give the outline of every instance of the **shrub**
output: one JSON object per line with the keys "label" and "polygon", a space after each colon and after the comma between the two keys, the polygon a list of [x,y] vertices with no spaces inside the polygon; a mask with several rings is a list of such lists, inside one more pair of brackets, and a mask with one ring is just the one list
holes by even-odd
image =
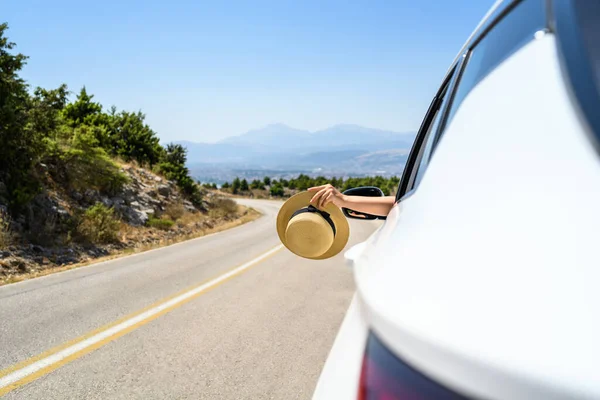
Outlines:
{"label": "shrub", "polygon": [[234,194],[237,194],[239,191],[241,186],[241,182],[239,178],[237,176],[233,181],[231,186],[233,195]]}
{"label": "shrub", "polygon": [[80,191],[91,188],[107,194],[115,194],[119,192],[128,179],[120,170],[119,166],[113,161],[110,158],[103,148],[98,147],[98,141],[95,135],[97,128],[84,126],[75,129],[73,136],[70,142],[70,147],[59,153],[59,162],[63,168],[63,172],[67,179],[70,186],[75,189]]}
{"label": "shrub", "polygon": [[171,219],[175,221],[179,219],[185,214],[185,210],[184,206],[180,203],[174,203],[168,205],[165,210],[165,214]]}
{"label": "shrub", "polygon": [[256,179],[252,181],[250,185],[250,189],[255,189],[264,190],[265,188],[263,182],[259,180]]}
{"label": "shrub", "polygon": [[10,220],[8,214],[4,212],[0,211],[0,249],[5,248],[11,245],[13,241],[13,236],[12,232],[10,228]]}
{"label": "shrub", "polygon": [[211,217],[231,217],[236,215],[238,210],[238,205],[234,200],[225,198],[217,198],[213,203],[214,208],[210,212]]}
{"label": "shrub", "polygon": [[273,196],[281,197],[284,195],[284,191],[283,187],[279,184],[274,184],[270,189],[270,194]]}
{"label": "shrub", "polygon": [[101,203],[96,203],[95,205],[89,208],[84,212],[82,217],[78,226],[78,232],[81,238],[90,243],[109,243],[118,241],[118,235],[120,223],[117,217],[115,217],[113,209],[107,207]]}
{"label": "shrub", "polygon": [[189,175],[189,169],[185,166],[187,159],[187,150],[181,144],[168,144],[163,154],[159,169],[160,173],[164,175],[167,179],[176,181],[178,185],[196,207],[202,204],[202,196],[199,190],[199,185]]}
{"label": "shrub", "polygon": [[174,224],[174,221],[169,219],[165,219],[157,218],[152,216],[148,219],[147,224],[148,227],[155,228],[163,230],[168,230],[172,228]]}

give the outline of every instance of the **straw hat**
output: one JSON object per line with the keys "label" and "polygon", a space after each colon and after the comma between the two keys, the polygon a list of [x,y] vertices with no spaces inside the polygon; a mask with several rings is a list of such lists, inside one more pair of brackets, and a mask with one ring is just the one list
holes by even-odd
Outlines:
{"label": "straw hat", "polygon": [[327,205],[322,209],[318,209],[309,203],[314,194],[306,191],[293,196],[285,202],[278,213],[277,222],[277,232],[282,243],[292,252],[297,255],[305,258],[319,260],[329,258],[340,252],[347,243],[349,235],[349,224],[340,208],[331,203]]}

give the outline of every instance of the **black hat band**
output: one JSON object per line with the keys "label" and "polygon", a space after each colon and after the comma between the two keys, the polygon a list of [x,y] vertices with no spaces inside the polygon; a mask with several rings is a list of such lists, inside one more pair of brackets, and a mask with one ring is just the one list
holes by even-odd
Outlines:
{"label": "black hat band", "polygon": [[323,218],[330,226],[333,232],[335,238],[336,232],[336,230],[335,225],[333,221],[330,216],[330,214],[324,211],[322,211],[311,205],[308,205],[310,206],[298,210],[291,215],[290,220],[294,218],[296,216],[300,214],[308,212],[320,214]]}

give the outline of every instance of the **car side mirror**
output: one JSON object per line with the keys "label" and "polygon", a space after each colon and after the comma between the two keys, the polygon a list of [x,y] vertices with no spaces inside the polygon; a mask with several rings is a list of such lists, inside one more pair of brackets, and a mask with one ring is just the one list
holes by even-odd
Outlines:
{"label": "car side mirror", "polygon": [[[376,187],[368,186],[363,187],[358,187],[349,189],[343,192],[344,195],[353,196],[383,197],[385,196],[384,192],[380,188]],[[386,217],[373,215],[356,211],[346,208],[342,208],[343,213],[347,218],[367,220],[386,219]]]}

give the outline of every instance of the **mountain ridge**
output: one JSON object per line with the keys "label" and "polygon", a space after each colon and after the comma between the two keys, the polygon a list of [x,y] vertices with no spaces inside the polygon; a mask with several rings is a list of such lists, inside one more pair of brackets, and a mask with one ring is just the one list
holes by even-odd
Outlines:
{"label": "mountain ridge", "polygon": [[225,169],[299,170],[303,171],[326,170],[333,173],[370,174],[382,171],[401,172],[415,136],[415,132],[400,132],[370,128],[352,124],[338,124],[324,129],[313,131],[297,129],[282,123],[276,123],[257,129],[250,130],[242,134],[225,138],[215,143],[205,143],[186,140],[175,142],[185,146],[188,151],[188,163],[194,177],[201,177],[203,181],[211,179],[202,173],[202,168],[216,168],[220,165]]}

